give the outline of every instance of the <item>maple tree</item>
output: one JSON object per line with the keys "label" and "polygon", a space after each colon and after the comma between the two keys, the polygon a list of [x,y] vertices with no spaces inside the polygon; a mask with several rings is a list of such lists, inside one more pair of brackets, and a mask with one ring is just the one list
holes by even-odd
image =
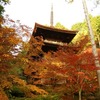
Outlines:
{"label": "maple tree", "polygon": [[16,22],[9,18],[9,16],[8,15],[4,17],[6,18],[0,17],[0,56],[0,78],[0,98],[5,97],[4,100],[8,100],[8,98],[12,98],[14,96],[18,96],[33,97],[35,93],[36,94],[49,94],[46,91],[40,88],[39,88],[35,85],[27,83],[26,76],[23,75],[23,71],[26,66],[28,66],[29,63],[28,58],[26,55],[29,47],[28,45],[28,41],[30,38],[30,36],[31,28],[30,28],[25,25],[21,25],[19,21]]}
{"label": "maple tree", "polygon": [[[54,86],[53,88],[57,93],[57,91],[64,92],[65,90],[65,93],[72,94],[79,92],[79,96],[81,96],[81,92],[83,92],[88,93],[92,91],[92,92],[96,90],[98,87],[97,81],[96,72],[95,66],[93,62],[93,59],[91,59],[93,55],[88,53],[88,52],[81,54],[83,55],[71,54],[67,52],[59,51],[52,55],[50,54],[47,55],[46,60],[45,62],[45,60],[42,62],[43,64],[46,68],[42,74],[44,79],[44,84],[50,84]],[[56,89],[57,85],[58,85],[62,86]],[[46,66],[45,64],[46,61]],[[86,56],[87,55],[89,56]]]}
{"label": "maple tree", "polygon": [[9,70],[9,68],[12,64],[15,58],[13,54],[15,51],[18,52],[18,50],[19,49],[15,48],[18,44],[19,43],[21,42],[21,38],[19,37],[18,36],[15,31],[15,29],[5,26],[3,26],[3,24],[4,20],[2,18],[0,23],[2,23],[0,29],[0,56],[1,54],[0,59],[0,63],[1,61],[0,66],[0,72],[2,72],[6,70],[6,72],[8,68]]}
{"label": "maple tree", "polygon": [[[48,92],[52,91],[50,92],[62,93],[62,95],[66,94],[68,95],[72,94],[73,96],[75,93],[79,93],[79,97],[81,97],[81,92],[88,93],[95,91],[98,89],[97,79],[96,72],[97,69],[95,67],[94,61],[92,53],[86,52],[83,51],[86,50],[87,47],[85,47],[89,40],[87,36],[86,38],[84,38],[78,43],[72,45],[72,44],[66,47],[62,47],[57,50],[59,51],[53,52],[43,53],[42,59],[39,55],[41,52],[41,47],[43,44],[41,40],[37,42],[34,41],[34,42],[30,42],[33,47],[31,47],[30,54],[30,65],[25,68],[24,73],[27,77],[29,83],[45,87],[46,90],[49,91],[46,88],[50,86],[51,90]],[[36,47],[37,46],[39,46],[37,50],[39,51],[37,52],[35,51],[34,46]],[[34,43],[38,44],[36,46],[32,43],[36,42]],[[35,55],[36,57],[37,58],[33,59]],[[83,43],[84,40],[84,45]],[[31,56],[34,55],[33,57]],[[34,48],[34,52],[33,51]],[[33,53],[31,53],[32,51]]]}
{"label": "maple tree", "polygon": [[[0,59],[0,78],[1,76],[0,85],[0,89],[2,89],[1,93],[3,93],[3,89],[11,87],[10,86],[10,85],[12,86],[8,80],[7,79],[8,74],[9,76],[9,72],[11,68],[15,67],[16,64],[17,66],[17,60],[15,55],[14,54],[19,52],[19,49],[15,47],[18,45],[18,44],[22,42],[22,40],[20,36],[16,33],[15,29],[6,25],[5,24],[6,20],[7,21],[4,17],[0,17],[0,56],[1,54]],[[12,21],[10,19],[8,23]],[[4,99],[6,100],[8,98]],[[2,99],[2,94],[1,97]],[[13,23],[12,25],[14,25]]]}

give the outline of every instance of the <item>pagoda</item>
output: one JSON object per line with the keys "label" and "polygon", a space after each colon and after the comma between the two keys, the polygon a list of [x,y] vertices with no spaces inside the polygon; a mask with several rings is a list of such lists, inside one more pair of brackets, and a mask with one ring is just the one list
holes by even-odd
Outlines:
{"label": "pagoda", "polygon": [[69,44],[75,36],[77,32],[78,31],[66,30],[60,29],[53,27],[53,3],[51,6],[51,11],[50,22],[50,26],[49,27],[47,26],[36,23],[35,24],[33,31],[32,36],[36,37],[39,36],[43,38],[43,40],[44,46],[43,44],[42,49],[44,52],[48,52],[50,50],[56,51],[59,46],[65,46]]}

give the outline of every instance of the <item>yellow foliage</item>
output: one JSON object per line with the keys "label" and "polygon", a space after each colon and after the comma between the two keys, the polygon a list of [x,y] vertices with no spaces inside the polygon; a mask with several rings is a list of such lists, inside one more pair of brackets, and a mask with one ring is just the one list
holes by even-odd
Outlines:
{"label": "yellow foliage", "polygon": [[[0,85],[2,88],[6,88],[7,89],[11,87],[12,85],[9,81],[5,80],[2,80],[2,81]],[[0,100],[1,100],[1,99],[0,98]]]}
{"label": "yellow foliage", "polygon": [[9,100],[7,96],[3,90],[4,89],[0,88],[0,100]]}
{"label": "yellow foliage", "polygon": [[27,85],[28,89],[30,89],[33,93],[35,91],[40,94],[43,95],[48,94],[45,90],[41,89],[34,85]]}
{"label": "yellow foliage", "polygon": [[59,61],[52,61],[51,64],[54,65],[58,66],[59,67],[65,64]]}
{"label": "yellow foliage", "polygon": [[13,79],[13,83],[27,88],[30,90],[28,91],[34,92],[34,91],[42,95],[48,94],[45,90],[41,89],[34,85],[27,84],[26,81],[19,78],[15,76],[11,75],[11,76]]}
{"label": "yellow foliage", "polygon": [[28,61],[28,59],[24,58],[21,59],[22,61],[27,63]]}
{"label": "yellow foliage", "polygon": [[[12,86],[11,82],[8,81],[6,76],[0,76],[0,87],[4,89],[4,88],[8,89],[9,88]],[[1,100],[1,99],[0,98],[0,100]]]}
{"label": "yellow foliage", "polygon": [[19,78],[15,76],[13,76],[13,83],[24,86],[26,86],[26,81]]}

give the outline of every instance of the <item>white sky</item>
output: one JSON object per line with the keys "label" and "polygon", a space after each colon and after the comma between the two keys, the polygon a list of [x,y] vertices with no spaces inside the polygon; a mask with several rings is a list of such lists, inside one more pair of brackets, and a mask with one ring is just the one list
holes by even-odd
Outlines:
{"label": "white sky", "polygon": [[[34,28],[34,23],[37,22],[37,23],[45,25],[45,24],[50,25],[50,16],[51,6],[51,2],[53,2],[54,16],[54,25],[58,22],[59,22],[67,28],[71,29],[69,28],[74,24],[78,22],[80,22],[84,20],[84,13],[82,4],[82,0],[75,0],[75,2],[71,4],[66,3],[65,0],[11,0],[11,1],[10,5],[6,5],[5,7],[6,7],[5,11],[6,10],[5,14],[7,14],[14,20],[20,20],[21,23],[31,27]],[[99,8],[97,8],[92,11],[91,10],[93,7],[93,3],[91,3],[91,0],[86,0],[87,2],[88,9],[90,9],[87,11],[93,15],[100,15],[100,5],[97,7]]]}

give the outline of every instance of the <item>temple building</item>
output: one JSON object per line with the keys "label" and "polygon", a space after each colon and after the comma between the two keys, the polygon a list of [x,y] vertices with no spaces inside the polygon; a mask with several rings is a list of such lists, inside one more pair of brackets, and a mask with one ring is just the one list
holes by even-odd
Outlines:
{"label": "temple building", "polygon": [[59,29],[52,27],[45,26],[37,23],[35,23],[35,26],[32,34],[34,37],[41,36],[42,36],[44,44],[42,48],[43,51],[47,52],[49,50],[55,50],[53,51],[57,50],[57,47],[61,46],[65,46],[69,44],[75,36],[77,32],[78,31],[65,30]]}
{"label": "temple building", "polygon": [[59,46],[65,46],[69,44],[75,36],[77,32],[78,31],[66,30],[60,29],[53,27],[53,4],[51,4],[51,9],[50,22],[50,26],[46,26],[36,23],[35,24],[32,35],[33,36],[35,37],[40,36],[44,39],[43,40],[44,46],[43,44],[42,49],[45,53],[46,52],[50,50],[56,51]]}

